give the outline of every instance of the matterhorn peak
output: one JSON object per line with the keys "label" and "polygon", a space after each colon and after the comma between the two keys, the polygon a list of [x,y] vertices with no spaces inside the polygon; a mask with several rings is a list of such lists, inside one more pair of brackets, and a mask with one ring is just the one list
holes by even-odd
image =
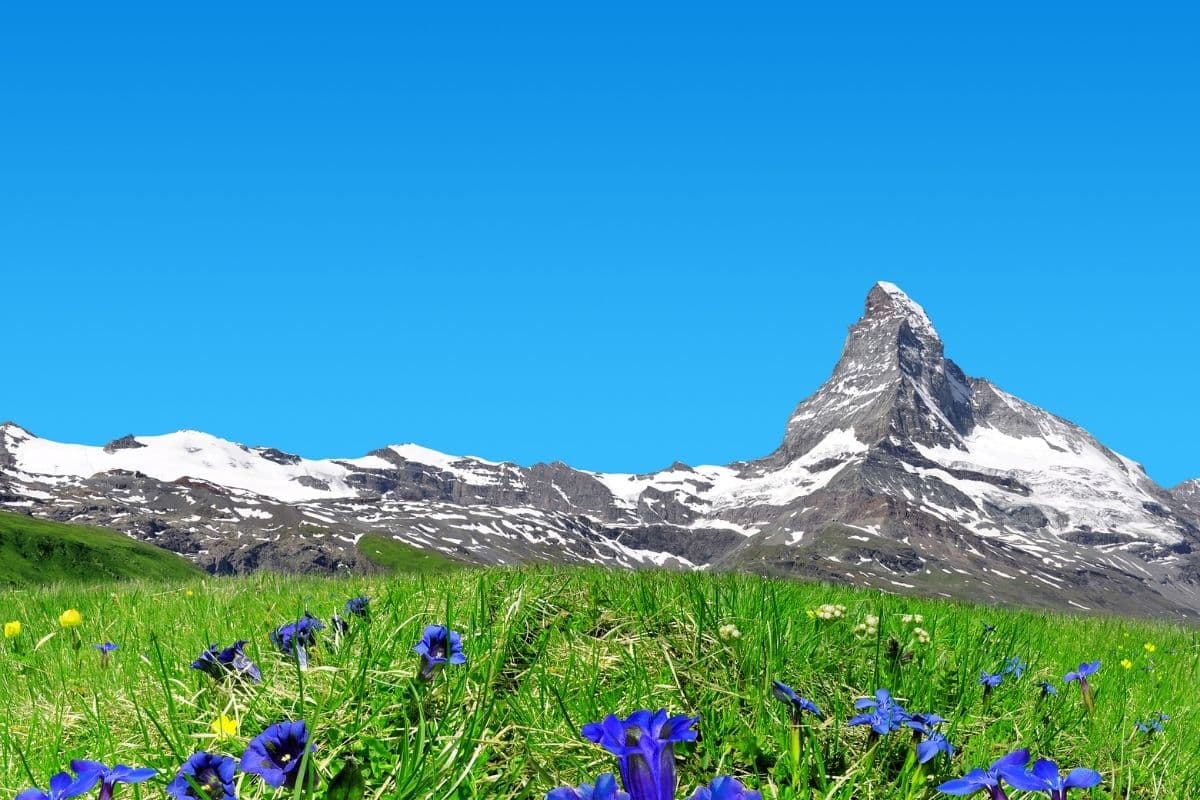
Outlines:
{"label": "matterhorn peak", "polygon": [[872,288],[867,297],[864,320],[879,319],[896,319],[907,321],[915,333],[927,335],[935,339],[939,338],[936,330],[922,306],[913,300],[895,284],[887,281],[879,281]]}

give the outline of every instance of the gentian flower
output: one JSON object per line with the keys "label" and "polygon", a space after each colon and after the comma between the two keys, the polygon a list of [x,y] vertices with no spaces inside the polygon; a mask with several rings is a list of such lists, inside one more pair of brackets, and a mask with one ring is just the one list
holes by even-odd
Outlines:
{"label": "gentian flower", "polygon": [[1049,696],[1056,696],[1058,693],[1057,688],[1052,684],[1046,681],[1042,681],[1039,685],[1041,690],[1040,696],[1043,698]]}
{"label": "gentian flower", "polygon": [[220,650],[218,645],[212,645],[191,663],[191,668],[203,671],[218,680],[229,677],[246,678],[256,684],[261,682],[261,673],[257,665],[244,655],[243,649],[247,640],[239,640],[229,647]]}
{"label": "gentian flower", "polygon": [[15,800],[64,800],[81,795],[91,790],[100,779],[99,775],[91,772],[80,775],[73,780],[67,772],[61,772],[51,777],[48,792],[44,792],[36,788],[25,789],[16,796]]}
{"label": "gentian flower", "polygon": [[1159,712],[1150,717],[1144,722],[1140,721],[1136,723],[1136,727],[1140,732],[1150,734],[1164,732],[1164,723],[1170,719],[1169,715]]}
{"label": "gentian flower", "polygon": [[349,616],[367,617],[369,609],[369,598],[365,596],[360,596],[351,599],[346,602],[344,608],[344,613]]}
{"label": "gentian flower", "polygon": [[235,765],[234,759],[228,756],[213,754],[201,751],[193,754],[180,769],[174,779],[166,788],[166,793],[175,800],[236,800],[234,781]]}
{"label": "gentian flower", "polygon": [[1031,756],[1026,748],[1009,754],[996,761],[987,770],[973,769],[963,777],[943,783],[937,788],[940,793],[955,795],[969,795],[981,790],[987,792],[990,800],[1009,800],[999,780],[1004,769],[1022,769]]}
{"label": "gentian flower", "polygon": [[243,772],[260,775],[267,784],[274,788],[285,786],[290,789],[295,786],[299,768],[306,751],[315,752],[315,745],[309,744],[306,724],[303,720],[294,722],[282,722],[272,725],[250,742],[241,760],[240,768]]}
{"label": "gentian flower", "polygon": [[1046,792],[1052,800],[1066,800],[1068,790],[1074,788],[1088,788],[1098,785],[1102,780],[1102,776],[1094,770],[1080,768],[1071,770],[1065,778],[1061,776],[1057,765],[1049,760],[1039,759],[1028,772],[1020,768],[1006,768],[1001,770],[1001,775],[1012,787],[1026,791],[1037,791]]}
{"label": "gentian flower", "polygon": [[874,699],[862,698],[855,702],[855,708],[861,711],[871,710],[867,713],[857,714],[846,723],[851,726],[864,725],[871,725],[872,737],[885,735],[898,729],[910,716],[891,696],[887,689],[877,689]]}
{"label": "gentian flower", "polygon": [[442,625],[429,625],[424,629],[422,638],[413,649],[421,658],[420,679],[427,681],[432,680],[446,663],[458,665],[467,662],[462,647],[461,634]]}
{"label": "gentian flower", "polygon": [[296,658],[301,669],[306,669],[308,662],[307,650],[317,643],[317,633],[325,627],[323,623],[306,612],[304,617],[294,622],[283,625],[271,633],[271,641],[285,654]]}
{"label": "gentian flower", "polygon": [[94,647],[99,653],[100,657],[101,666],[107,666],[109,658],[109,654],[120,647],[116,644],[111,642],[106,642],[99,644],[95,644]]}
{"label": "gentian flower", "polygon": [[669,716],[665,708],[654,712],[643,710],[636,711],[624,720],[610,713],[603,721],[586,724],[581,734],[590,741],[599,744],[617,757],[622,784],[633,800],[673,800],[676,787],[674,743],[695,740],[698,734],[693,728],[700,718],[683,715]]}
{"label": "gentian flower", "polygon": [[955,749],[938,730],[937,726],[946,721],[942,716],[933,713],[925,714],[918,713],[910,715],[902,721],[902,725],[912,728],[914,732],[914,738],[917,742],[917,748],[916,752],[919,763],[924,764],[933,758],[941,751],[952,757]]}
{"label": "gentian flower", "polygon": [[149,768],[132,768],[122,764],[118,764],[110,768],[103,763],[83,760],[71,760],[70,765],[72,770],[81,777],[89,773],[95,773],[101,782],[101,789],[98,796],[98,800],[111,800],[116,783],[140,783],[157,776],[157,770]]}
{"label": "gentian flower", "polygon": [[819,718],[822,714],[819,709],[811,700],[801,697],[789,686],[775,679],[772,685],[772,692],[775,698],[789,707],[793,724],[800,724],[802,712],[807,712]]}
{"label": "gentian flower", "polygon": [[590,784],[582,784],[578,788],[564,787],[552,790],[545,795],[545,800],[629,800],[629,795],[625,792],[618,789],[614,776],[610,773],[605,773],[598,777],[594,786]]}
{"label": "gentian flower", "polygon": [[1101,660],[1090,662],[1081,663],[1075,671],[1068,672],[1064,677],[1064,682],[1079,681],[1082,699],[1089,712],[1094,709],[1094,693],[1087,680],[1088,676],[1095,674],[1101,666]]}
{"label": "gentian flower", "polygon": [[689,800],[762,800],[761,793],[744,787],[738,780],[732,777],[722,776],[713,779],[708,787],[698,787]]}
{"label": "gentian flower", "polygon": [[983,672],[978,682],[984,687],[984,693],[985,697],[990,694],[993,689],[1001,685],[1003,678],[1002,673],[991,674]]}
{"label": "gentian flower", "polygon": [[1002,669],[1002,673],[1007,675],[1011,674],[1016,678],[1020,678],[1026,669],[1027,665],[1021,660],[1019,656],[1012,656],[1005,664]]}

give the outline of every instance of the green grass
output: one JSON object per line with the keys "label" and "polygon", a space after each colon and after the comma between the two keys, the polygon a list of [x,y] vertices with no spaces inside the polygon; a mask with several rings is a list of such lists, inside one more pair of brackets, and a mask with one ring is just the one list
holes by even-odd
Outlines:
{"label": "green grass", "polygon": [[392,572],[438,574],[461,568],[461,564],[433,551],[424,551],[399,541],[376,534],[365,534],[359,539],[357,546],[360,552],[375,565]]}
{"label": "green grass", "polygon": [[201,575],[199,570],[184,558],[163,549],[139,542],[114,531],[78,525],[63,524],[0,511],[0,585],[26,585],[75,580],[93,581],[138,578],[180,580]]}
{"label": "green grass", "polygon": [[[1088,766],[1103,772],[1104,784],[1072,798],[1186,798],[1200,791],[1200,732],[1194,691],[1200,678],[1200,642],[1194,630],[1147,622],[977,608],[820,585],[732,575],[632,573],[550,568],[331,579],[263,575],[185,584],[147,583],[0,592],[0,615],[24,622],[25,631],[0,651],[0,797],[39,784],[76,757],[157,767],[164,775],[139,795],[156,798],[184,758],[199,748],[239,756],[250,738],[275,721],[304,717],[315,732],[315,766],[326,783],[351,756],[364,764],[368,798],[540,798],[550,787],[589,779],[614,767],[609,755],[579,737],[579,727],[608,713],[661,707],[699,715],[700,741],[679,749],[680,798],[716,774],[735,774],[768,797],[893,800],[936,797],[935,785],[1023,745],[1065,767]],[[886,685],[913,711],[935,711],[949,718],[944,732],[960,750],[917,770],[908,760],[912,745],[908,731],[885,737],[872,751],[864,729],[845,726],[855,699]],[[328,635],[305,673],[270,647],[270,628],[309,610],[324,619],[359,592],[372,596],[372,616],[336,647]],[[425,624],[446,620],[462,633],[470,661],[426,685],[412,681],[417,662],[411,650]],[[221,686],[187,665],[207,644],[249,638],[248,652],[263,668],[262,686]],[[787,712],[769,693],[774,678],[788,682],[828,714],[806,731],[803,764],[789,762]],[[1063,686],[1061,676],[1084,660],[1102,658],[1095,715],[1086,714],[1075,686]],[[1008,679],[985,701],[977,678],[1014,654],[1030,663],[1022,679]],[[1134,732],[1134,721],[1157,710],[1172,714],[1165,733],[1152,739]],[[57,615],[68,606],[83,612],[82,650],[57,625]],[[241,720],[238,737],[215,742],[209,723],[222,712]],[[819,603],[845,603],[845,618],[823,622],[805,614]],[[240,777],[242,798],[281,797],[252,776]],[[922,613],[930,644],[915,644],[903,613]],[[122,645],[104,669],[90,644],[106,639]],[[853,629],[869,613],[880,617],[878,636],[858,638]],[[1038,680],[1058,684],[1061,695],[1039,702]],[[729,623],[741,630],[741,639],[723,639],[718,631]],[[998,628],[985,638],[984,620]]]}

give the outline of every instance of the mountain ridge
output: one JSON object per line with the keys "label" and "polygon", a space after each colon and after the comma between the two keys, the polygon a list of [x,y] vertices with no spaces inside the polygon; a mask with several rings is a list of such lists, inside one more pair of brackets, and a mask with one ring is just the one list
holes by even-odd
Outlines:
{"label": "mountain ridge", "polygon": [[103,447],[49,443],[16,424],[0,426],[0,505],[52,518],[107,525],[180,552],[212,572],[235,572],[262,567],[311,571],[366,569],[352,544],[368,531],[461,559],[500,564],[546,561],[687,569],[744,569],[852,582],[892,591],[915,591],[976,599],[1172,615],[1200,612],[1200,480],[1167,490],[1155,484],[1138,464],[1103,445],[1080,426],[1003,391],[985,378],[971,378],[945,354],[945,345],[925,310],[891,282],[873,285],[829,379],[793,409],[779,447],[759,458],[722,465],[674,465],[640,474],[581,471],[558,461],[529,465],[444,454],[412,443],[389,445],[351,459],[308,459],[270,447],[249,447],[196,431],[116,438]]}

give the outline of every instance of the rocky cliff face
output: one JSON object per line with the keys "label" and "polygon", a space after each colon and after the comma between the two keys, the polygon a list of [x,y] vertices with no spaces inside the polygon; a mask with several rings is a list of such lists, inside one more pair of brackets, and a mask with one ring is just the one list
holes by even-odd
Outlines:
{"label": "rocky cliff face", "polygon": [[790,415],[781,447],[761,459],[724,466],[673,466],[648,475],[589,473],[559,463],[522,466],[447,455],[413,445],[388,446],[357,459],[311,460],[270,448],[250,448],[196,432],[122,437],[103,448],[49,443],[10,423],[0,427],[0,505],[55,519],[106,525],[185,554],[209,570],[225,574],[263,567],[311,572],[370,568],[354,543],[364,532],[375,531],[467,561],[503,564],[522,562],[589,563],[628,567],[727,568],[812,576],[896,590],[978,600],[1170,615],[1200,612],[1200,481],[1164,491],[1138,465],[1109,450],[1082,429],[966,374],[945,356],[942,340],[923,309],[892,284],[873,286],[830,379]]}

